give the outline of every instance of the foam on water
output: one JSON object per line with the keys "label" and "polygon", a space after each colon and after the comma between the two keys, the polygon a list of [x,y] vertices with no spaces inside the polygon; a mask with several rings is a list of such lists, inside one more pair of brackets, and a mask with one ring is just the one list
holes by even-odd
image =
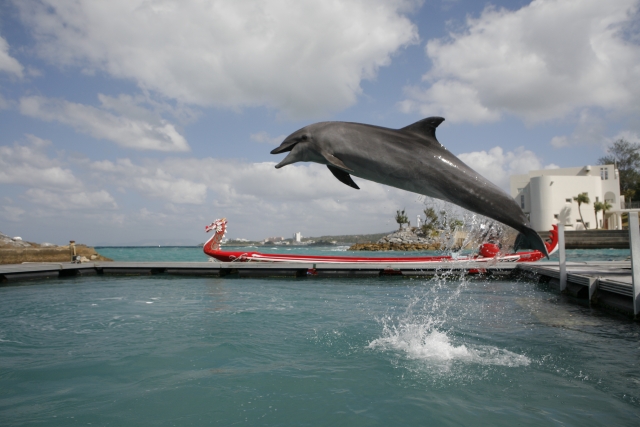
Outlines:
{"label": "foam on water", "polygon": [[474,346],[462,344],[456,346],[446,333],[433,329],[423,324],[404,324],[390,327],[385,326],[382,337],[374,340],[369,344],[369,348],[403,353],[408,359],[430,361],[438,364],[456,361],[486,365],[494,365],[514,367],[519,366],[527,366],[531,363],[528,357],[491,346]]}
{"label": "foam on water", "polygon": [[469,309],[469,303],[462,295],[466,283],[464,278],[452,281],[450,277],[440,277],[419,288],[404,313],[398,315],[390,314],[378,320],[382,327],[381,336],[369,343],[368,348],[385,352],[393,352],[409,360],[425,361],[429,365],[447,367],[456,362],[471,364],[514,367],[527,366],[532,362],[528,357],[497,347],[464,342],[456,343],[453,337],[457,331],[451,326],[447,326],[449,307],[457,311],[455,317],[464,317]]}

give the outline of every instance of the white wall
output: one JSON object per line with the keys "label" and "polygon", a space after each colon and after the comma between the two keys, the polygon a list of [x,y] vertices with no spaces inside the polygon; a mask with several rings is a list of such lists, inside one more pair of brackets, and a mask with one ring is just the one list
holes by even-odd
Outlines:
{"label": "white wall", "polygon": [[[582,217],[591,230],[596,228],[596,218],[593,208],[593,202],[607,200],[612,206],[611,212],[620,211],[620,202],[619,181],[617,171],[613,165],[600,165],[571,168],[531,171],[525,175],[515,175],[510,178],[511,195],[529,217],[532,227],[537,231],[546,231],[551,229],[553,225],[560,222],[564,223],[568,230],[580,230],[585,228],[581,221],[577,203],[572,199],[584,191],[589,197],[590,203],[581,205]],[[598,216],[599,221],[603,219],[601,211]]]}
{"label": "white wall", "polygon": [[582,204],[581,209],[583,220],[592,228],[596,228],[596,219],[592,204],[597,200],[602,201],[602,182],[599,176],[539,176],[531,179],[530,183],[531,203],[530,215],[532,227],[539,232],[551,229],[553,224],[563,222],[568,230],[577,230],[584,229],[583,223],[578,222],[580,218],[577,202],[572,199],[581,193],[586,192],[590,199],[590,204]]}

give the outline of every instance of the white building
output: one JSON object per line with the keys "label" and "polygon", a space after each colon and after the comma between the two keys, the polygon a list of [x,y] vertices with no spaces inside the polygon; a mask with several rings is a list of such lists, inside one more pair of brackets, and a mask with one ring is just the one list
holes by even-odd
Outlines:
{"label": "white building", "polygon": [[[622,212],[637,211],[637,209],[624,209],[624,198],[620,193],[620,184],[618,172],[614,165],[597,165],[571,168],[535,170],[523,175],[514,175],[510,177],[511,194],[522,209],[529,217],[532,227],[537,231],[547,231],[551,229],[552,225],[563,222],[567,230],[584,230],[586,225],[589,229],[596,229],[596,217],[593,206],[594,201],[607,202],[612,206],[603,217],[603,211],[598,212],[597,227],[608,229],[622,229]],[[587,193],[590,200],[589,204],[582,204],[580,209],[585,224],[581,223],[577,203],[572,199],[581,193]]]}
{"label": "white building", "polygon": [[301,232],[296,232],[295,234],[294,232],[293,241],[299,243],[301,242],[302,235],[301,237]]}

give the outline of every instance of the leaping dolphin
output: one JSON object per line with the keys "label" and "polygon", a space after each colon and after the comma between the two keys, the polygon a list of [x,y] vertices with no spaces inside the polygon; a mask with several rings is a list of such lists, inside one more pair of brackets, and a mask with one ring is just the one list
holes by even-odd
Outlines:
{"label": "leaping dolphin", "polygon": [[351,175],[453,203],[468,210],[491,218],[517,230],[521,233],[516,240],[515,249],[524,248],[539,250],[548,257],[547,249],[541,237],[532,229],[526,216],[516,202],[503,191],[476,172],[451,153],[436,139],[435,130],[445,119],[440,117],[430,117],[400,129],[393,129],[358,123],[340,122],[320,122],[305,127],[289,135],[271,154],[278,154],[291,151],[275,168],[302,161],[309,161],[326,165],[335,177],[346,185],[359,189]]}

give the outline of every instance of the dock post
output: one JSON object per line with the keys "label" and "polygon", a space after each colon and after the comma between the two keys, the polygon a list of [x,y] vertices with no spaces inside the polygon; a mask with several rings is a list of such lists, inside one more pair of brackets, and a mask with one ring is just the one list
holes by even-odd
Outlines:
{"label": "dock post", "polygon": [[640,314],[640,230],[638,216],[637,212],[629,212],[629,231],[631,255],[632,273],[633,295],[634,316],[637,318],[638,314]]}
{"label": "dock post", "polygon": [[588,280],[589,286],[589,305],[591,306],[595,299],[595,295],[597,290],[598,283],[598,279],[594,277],[590,277]]}
{"label": "dock post", "polygon": [[565,249],[565,243],[564,224],[559,222],[558,227],[558,240],[559,262],[559,272],[560,292],[564,292],[566,288],[567,282],[566,258]]}

